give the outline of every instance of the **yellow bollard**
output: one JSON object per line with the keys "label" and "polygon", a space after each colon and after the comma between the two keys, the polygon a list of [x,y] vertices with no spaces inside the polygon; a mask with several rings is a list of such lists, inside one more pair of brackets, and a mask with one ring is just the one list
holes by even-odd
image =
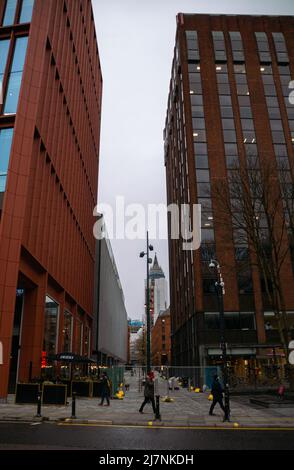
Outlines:
{"label": "yellow bollard", "polygon": [[211,393],[208,397],[209,402],[210,401],[213,401],[213,396]]}

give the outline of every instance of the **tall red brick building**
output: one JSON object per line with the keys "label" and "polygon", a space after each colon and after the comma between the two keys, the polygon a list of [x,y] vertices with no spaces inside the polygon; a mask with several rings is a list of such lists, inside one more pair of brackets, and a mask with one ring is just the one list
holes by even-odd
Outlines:
{"label": "tall red brick building", "polygon": [[[232,373],[246,375],[257,368],[263,371],[275,360],[278,365],[285,361],[275,317],[266,297],[260,274],[252,259],[248,246],[238,246],[231,231],[224,242],[224,227],[216,222],[217,205],[211,195],[218,180],[227,181],[234,162],[240,160],[250,168],[250,158],[258,158],[262,168],[283,163],[287,171],[287,179],[293,182],[294,155],[294,106],[289,99],[289,83],[294,77],[294,17],[239,16],[178,14],[177,19],[177,32],[164,137],[168,203],[202,204],[202,247],[196,251],[182,251],[182,240],[169,240],[170,262],[171,319],[172,339],[172,362],[174,366],[213,366],[221,364],[219,317],[213,277],[208,268],[210,258],[217,258],[220,263],[225,284],[224,307],[229,366]],[[291,249],[287,254],[281,273],[282,283],[289,325],[294,336],[294,262],[293,239]],[[248,267],[243,273],[238,268],[245,256]]]}
{"label": "tall red brick building", "polygon": [[102,80],[91,0],[0,0],[0,77],[3,87],[3,102],[0,109],[0,340],[3,346],[3,363],[0,367],[0,398],[5,398],[9,385],[12,392],[16,381],[40,376],[41,366],[46,364],[46,356],[63,351],[71,351],[85,355],[90,354],[93,305],[93,294],[95,251],[95,240],[93,236],[93,209],[96,205],[98,173]]}
{"label": "tall red brick building", "polygon": [[160,312],[154,325],[151,332],[152,360],[152,366],[164,366],[171,365],[171,333],[170,310],[169,309]]}

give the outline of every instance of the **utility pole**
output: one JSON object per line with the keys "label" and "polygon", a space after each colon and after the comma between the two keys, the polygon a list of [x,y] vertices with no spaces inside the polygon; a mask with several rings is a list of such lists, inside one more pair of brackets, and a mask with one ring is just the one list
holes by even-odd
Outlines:
{"label": "utility pole", "polygon": [[147,248],[146,252],[142,252],[141,251],[140,256],[142,259],[145,255],[147,258],[147,275],[146,298],[146,313],[147,329],[146,342],[147,364],[147,375],[151,370],[151,329],[150,306],[150,297],[149,274],[149,266],[152,262],[152,260],[149,256],[149,251],[153,251],[153,246],[149,244],[149,234],[147,230]]}
{"label": "utility pole", "polygon": [[224,283],[222,277],[220,263],[216,260],[211,260],[209,267],[212,269],[214,269],[217,275],[217,280],[215,283],[215,287],[218,300],[219,311],[220,317],[220,339],[222,355],[222,369],[224,385],[225,405],[224,403],[225,411],[224,421],[230,421],[230,403],[229,388],[228,379],[227,356],[227,347],[225,339],[225,330],[224,307],[223,299],[224,291]]}

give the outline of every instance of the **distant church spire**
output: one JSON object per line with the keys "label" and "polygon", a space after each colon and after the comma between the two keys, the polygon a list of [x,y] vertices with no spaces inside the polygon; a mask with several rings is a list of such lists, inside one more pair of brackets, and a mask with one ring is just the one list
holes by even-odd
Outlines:
{"label": "distant church spire", "polygon": [[166,278],[162,269],[159,265],[157,257],[157,253],[155,253],[155,255],[153,265],[151,269],[150,270],[150,278],[153,279]]}

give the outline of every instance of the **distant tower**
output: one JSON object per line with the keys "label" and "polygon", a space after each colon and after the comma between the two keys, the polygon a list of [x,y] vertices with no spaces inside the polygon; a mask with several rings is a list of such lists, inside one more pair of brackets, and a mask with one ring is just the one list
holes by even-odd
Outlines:
{"label": "distant tower", "polygon": [[150,270],[150,302],[151,320],[152,326],[154,325],[160,312],[167,308],[167,282],[165,278],[165,275],[162,269],[159,265],[157,257],[157,254],[155,254],[154,262],[152,267]]}

